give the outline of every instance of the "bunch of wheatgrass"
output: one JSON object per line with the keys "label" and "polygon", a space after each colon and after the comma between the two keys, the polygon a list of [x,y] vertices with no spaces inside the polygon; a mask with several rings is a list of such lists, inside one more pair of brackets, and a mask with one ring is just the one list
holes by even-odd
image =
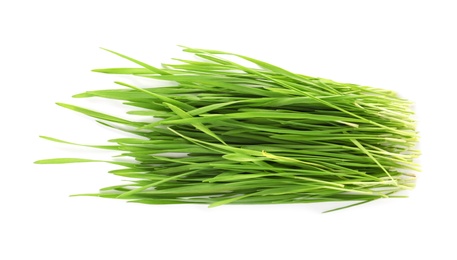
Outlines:
{"label": "bunch of wheatgrass", "polygon": [[[138,138],[122,138],[109,140],[111,144],[90,147],[122,151],[121,157],[130,157],[130,162],[108,161],[123,167],[109,173],[130,178],[128,183],[101,189],[99,193],[82,195],[124,199],[134,202],[152,204],[201,203],[216,206],[230,203],[235,204],[307,203],[314,202],[354,201],[355,205],[382,198],[403,197],[394,193],[414,187],[416,164],[412,161],[420,154],[415,148],[418,137],[412,117],[411,103],[391,91],[296,74],[270,64],[241,55],[218,51],[183,47],[186,52],[193,53],[200,58],[196,60],[175,59],[181,64],[166,64],[158,68],[115,52],[109,51],[138,64],[141,68],[121,68],[99,69],[93,71],[111,74],[126,74],[176,83],[169,87],[141,88],[120,82],[115,82],[128,88],[91,91],[76,95],[75,98],[98,97],[125,101],[125,105],[135,108],[128,113],[153,118],[149,122],[128,120],[72,105],[57,103],[61,106],[97,119],[103,125],[135,134]],[[36,161],[42,164],[85,162],[98,162],[91,159],[60,158]],[[254,68],[241,65],[233,61],[240,58],[251,63]],[[54,138],[42,137],[49,140],[68,143]]]}

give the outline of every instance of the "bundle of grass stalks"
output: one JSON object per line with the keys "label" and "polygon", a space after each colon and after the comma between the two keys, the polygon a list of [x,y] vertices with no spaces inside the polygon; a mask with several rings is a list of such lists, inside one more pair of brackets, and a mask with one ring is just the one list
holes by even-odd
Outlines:
{"label": "bundle of grass stalks", "polygon": [[[411,103],[391,91],[296,74],[270,64],[241,55],[218,51],[183,47],[186,52],[194,53],[198,60],[177,60],[180,64],[166,64],[157,68],[115,52],[110,51],[137,64],[141,68],[113,68],[93,71],[112,74],[129,74],[141,77],[173,82],[174,86],[142,88],[119,82],[126,89],[95,90],[76,95],[77,98],[98,97],[125,101],[125,105],[135,108],[128,113],[153,118],[150,122],[128,120],[60,102],[58,105],[95,118],[104,125],[135,134],[138,138],[122,138],[109,140],[111,144],[91,147],[122,151],[121,157],[132,158],[131,162],[110,161],[123,167],[109,173],[130,178],[128,183],[101,189],[99,193],[83,195],[122,199],[140,203],[155,204],[202,203],[217,206],[230,203],[235,204],[307,203],[314,202],[355,201],[355,205],[381,198],[404,197],[395,193],[414,187],[414,173],[418,166],[412,161],[420,154],[415,148],[418,137],[412,117]],[[36,161],[43,164],[83,162],[97,162],[91,159],[60,158]],[[233,57],[250,62],[253,66],[248,67],[235,62]],[[67,142],[48,137],[42,137],[54,141]]]}

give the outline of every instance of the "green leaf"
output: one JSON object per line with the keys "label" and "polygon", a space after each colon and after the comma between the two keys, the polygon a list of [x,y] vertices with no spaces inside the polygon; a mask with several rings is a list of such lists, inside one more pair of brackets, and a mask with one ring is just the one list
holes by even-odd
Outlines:
{"label": "green leaf", "polygon": [[152,74],[150,69],[144,68],[106,68],[104,69],[95,69],[91,71],[96,72],[111,74]]}
{"label": "green leaf", "polygon": [[75,158],[55,158],[53,159],[46,159],[40,160],[33,162],[36,164],[63,164],[72,163],[91,162],[100,162],[96,160],[87,159]]}
{"label": "green leaf", "polygon": [[154,72],[158,74],[167,75],[168,73],[162,70],[152,66],[145,63],[132,58],[127,56],[110,50],[104,48],[100,48],[102,49],[112,53],[126,59],[135,63],[147,69],[152,72]]}
{"label": "green leaf", "polygon": [[68,104],[57,102],[56,104],[62,107],[81,113],[87,115],[91,117],[108,121],[112,122],[119,123],[131,126],[135,126],[138,127],[144,125],[144,123],[134,122],[102,113],[91,110],[84,108]]}

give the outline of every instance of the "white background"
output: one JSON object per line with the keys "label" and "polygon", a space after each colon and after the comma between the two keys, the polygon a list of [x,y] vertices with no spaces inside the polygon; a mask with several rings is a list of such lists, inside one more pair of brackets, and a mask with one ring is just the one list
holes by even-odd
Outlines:
{"label": "white background", "polygon": [[[340,259],[457,259],[456,166],[455,99],[457,58],[456,45],[456,8],[448,1],[200,1],[18,1],[0,1],[0,44],[1,124],[0,259]],[[69,194],[97,191],[101,187],[118,184],[121,180],[106,173],[113,166],[94,164],[68,165],[33,165],[33,161],[44,158],[77,156],[91,158],[105,158],[107,153],[57,144],[38,139],[39,134],[85,143],[101,143],[120,134],[105,129],[86,117],[56,106],[53,102],[60,101],[113,111],[121,112],[116,103],[97,100],[71,100],[71,95],[88,90],[110,88],[116,77],[91,73],[90,68],[128,66],[132,64],[97,48],[106,47],[156,65],[180,54],[177,44],[237,52],[261,59],[300,73],[395,90],[415,102],[421,137],[422,167],[416,189],[410,193],[410,199],[385,200],[329,214],[319,213],[333,205],[224,206],[212,209],[196,205],[173,206],[150,206],[96,198],[69,198]]]}

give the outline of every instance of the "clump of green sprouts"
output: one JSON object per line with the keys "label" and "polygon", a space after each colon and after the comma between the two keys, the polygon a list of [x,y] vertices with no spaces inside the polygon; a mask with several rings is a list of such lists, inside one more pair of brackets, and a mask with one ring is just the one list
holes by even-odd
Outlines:
{"label": "clump of green sprouts", "polygon": [[[108,162],[123,167],[109,172],[130,179],[126,183],[101,189],[98,193],[82,195],[121,199],[145,204],[171,204],[190,203],[207,204],[211,207],[227,204],[275,204],[279,203],[352,202],[349,207],[381,198],[404,197],[397,192],[413,188],[418,167],[413,161],[420,154],[415,148],[418,138],[410,102],[391,91],[353,84],[341,83],[326,79],[297,74],[259,60],[236,54],[219,51],[183,47],[185,52],[193,53],[197,58],[193,60],[176,59],[180,64],[165,64],[158,68],[118,53],[110,51],[137,64],[139,68],[120,68],[98,69],[93,71],[111,74],[124,74],[172,82],[172,86],[142,88],[121,82],[115,83],[126,88],[90,91],[73,96],[77,98],[97,97],[124,101],[125,105],[133,109],[128,113],[153,119],[133,121],[72,105],[59,103],[58,105],[94,118],[103,125],[127,132],[136,136],[109,140],[109,145],[96,145],[91,147],[120,151],[120,157],[130,158],[129,162],[114,160]],[[36,161],[41,164],[88,162],[98,162],[98,159],[58,158]],[[245,66],[233,61],[233,57],[249,62],[253,66]],[[69,143],[58,139],[42,136],[51,141]]]}

